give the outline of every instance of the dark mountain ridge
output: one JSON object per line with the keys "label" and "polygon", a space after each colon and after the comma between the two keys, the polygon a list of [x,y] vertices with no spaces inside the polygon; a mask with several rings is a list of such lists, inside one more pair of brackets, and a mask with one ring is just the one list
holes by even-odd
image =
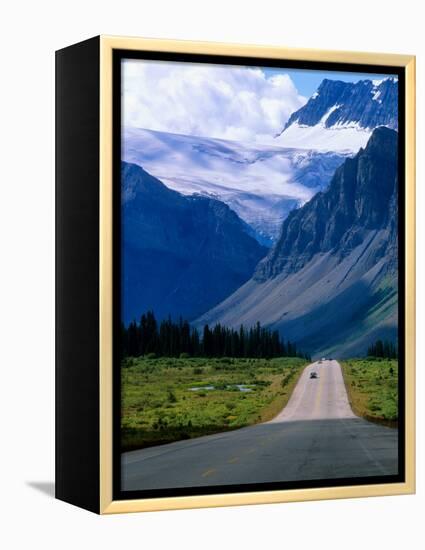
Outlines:
{"label": "dark mountain ridge", "polygon": [[181,316],[191,319],[212,307],[231,293],[250,278],[258,261],[268,252],[249,233],[249,228],[227,205],[215,199],[202,196],[185,196],[168,188],[164,184],[137,165],[122,162],[122,244],[123,320],[127,323],[151,308],[159,319],[168,316]]}

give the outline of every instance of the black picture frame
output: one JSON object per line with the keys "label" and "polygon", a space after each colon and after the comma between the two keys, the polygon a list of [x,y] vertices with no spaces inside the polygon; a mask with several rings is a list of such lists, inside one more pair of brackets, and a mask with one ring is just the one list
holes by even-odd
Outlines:
{"label": "black picture frame", "polygon": [[122,149],[121,118],[122,108],[121,104],[122,94],[121,63],[123,59],[136,59],[150,61],[171,61],[185,63],[201,63],[219,65],[272,67],[277,68],[368,73],[375,74],[396,74],[399,80],[399,128],[400,142],[403,142],[405,134],[404,93],[405,82],[403,69],[396,66],[364,65],[360,64],[298,61],[197,54],[178,54],[167,52],[156,52],[125,50],[115,50],[113,54],[113,168],[114,180],[113,223],[114,227],[113,246],[114,299],[113,303],[114,329],[114,353],[113,416],[114,426],[113,437],[114,453],[113,496],[115,500],[188,496],[193,495],[235,493],[328,487],[340,487],[348,485],[357,485],[405,482],[405,466],[404,462],[405,450],[404,438],[405,428],[404,382],[405,378],[404,353],[405,281],[403,276],[405,269],[404,232],[405,192],[404,170],[405,166],[404,147],[398,147],[399,195],[398,221],[399,225],[399,327],[399,351],[400,355],[398,376],[399,392],[399,434],[398,465],[399,471],[397,475],[326,479],[291,482],[285,482],[221,485],[212,485],[208,487],[193,487],[132,491],[121,491],[121,446],[120,442],[121,380],[120,332],[121,320],[121,154]]}

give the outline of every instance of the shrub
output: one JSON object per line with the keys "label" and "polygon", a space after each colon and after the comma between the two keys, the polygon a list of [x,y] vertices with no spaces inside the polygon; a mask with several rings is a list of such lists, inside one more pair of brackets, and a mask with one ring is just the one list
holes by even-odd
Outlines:
{"label": "shrub", "polygon": [[146,356],[145,355],[146,359],[152,360],[150,359],[156,359],[157,357],[156,353],[152,352],[150,354],[149,352]]}
{"label": "shrub", "polygon": [[381,410],[381,406],[375,401],[374,400],[370,400],[369,403],[369,407],[370,411],[375,412],[379,411]]}
{"label": "shrub", "polygon": [[168,396],[167,394],[168,401],[169,403],[173,403],[177,402],[177,399],[175,394],[172,390],[168,390]]}
{"label": "shrub", "polygon": [[181,358],[179,359],[186,359],[190,358],[190,354],[186,352],[182,352],[179,357]]}

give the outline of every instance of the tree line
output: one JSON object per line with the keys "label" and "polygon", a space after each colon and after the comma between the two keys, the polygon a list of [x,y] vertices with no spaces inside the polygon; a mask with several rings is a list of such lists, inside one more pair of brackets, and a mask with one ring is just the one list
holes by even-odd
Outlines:
{"label": "tree line", "polygon": [[169,357],[178,357],[183,354],[189,356],[269,358],[278,357],[299,357],[310,359],[308,355],[298,351],[296,344],[282,339],[277,330],[271,331],[263,326],[258,322],[254,327],[246,328],[242,324],[238,330],[226,327],[218,323],[213,327],[209,327],[207,323],[201,330],[190,326],[188,321],[181,319],[177,322],[169,318],[158,323],[152,310],[142,315],[139,323],[133,321],[127,327],[122,323],[121,330],[121,348],[123,357],[135,357],[150,354]]}
{"label": "tree line", "polygon": [[383,341],[382,340],[378,340],[369,346],[367,351],[367,355],[373,357],[378,357],[390,359],[398,359],[398,351],[396,345],[392,342],[387,340]]}

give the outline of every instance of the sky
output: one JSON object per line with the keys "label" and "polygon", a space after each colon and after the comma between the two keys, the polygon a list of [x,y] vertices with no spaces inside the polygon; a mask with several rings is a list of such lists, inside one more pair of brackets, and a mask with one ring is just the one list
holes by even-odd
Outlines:
{"label": "sky", "polygon": [[122,118],[124,127],[135,127],[166,132],[222,139],[263,143],[271,142],[275,134],[280,133],[290,115],[305,104],[324,78],[343,80],[352,82],[364,79],[383,79],[385,75],[268,68],[142,60],[125,58],[122,62]]}

